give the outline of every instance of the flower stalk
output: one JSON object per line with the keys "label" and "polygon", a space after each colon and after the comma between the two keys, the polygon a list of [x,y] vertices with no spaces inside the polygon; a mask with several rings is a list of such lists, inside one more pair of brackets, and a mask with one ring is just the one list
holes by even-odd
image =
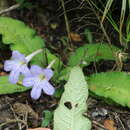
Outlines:
{"label": "flower stalk", "polygon": [[36,55],[42,52],[43,50],[44,49],[40,49],[38,50],[37,50],[27,56],[26,56],[25,60],[26,58],[27,63]]}

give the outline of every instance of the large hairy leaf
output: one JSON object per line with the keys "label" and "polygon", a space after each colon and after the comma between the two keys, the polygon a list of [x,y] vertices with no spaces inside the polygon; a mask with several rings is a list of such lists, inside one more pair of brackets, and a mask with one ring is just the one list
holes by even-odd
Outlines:
{"label": "large hairy leaf", "polygon": [[61,98],[60,103],[54,114],[54,130],[90,130],[91,128],[91,124],[89,120],[83,116],[83,114],[86,110],[86,101],[88,97],[88,91],[87,84],[85,80],[84,76],[80,67],[73,67],[71,70],[68,82],[67,83],[65,86],[65,90]]}
{"label": "large hairy leaf", "polygon": [[117,52],[121,51],[121,50],[113,45],[109,46],[109,45],[104,43],[104,44],[97,43],[95,44],[87,44],[75,50],[77,51],[73,52],[69,59],[68,64],[69,66],[73,66],[81,64],[81,66],[85,66],[90,64],[90,62],[97,62],[101,60],[101,59],[108,60],[115,60],[115,56]]}
{"label": "large hairy leaf", "polygon": [[16,92],[20,92],[27,91],[29,89],[31,89],[26,87],[25,87],[21,85],[15,84],[13,84],[9,83],[8,78],[10,77],[6,76],[0,76],[0,95],[3,94],[11,94]]}
{"label": "large hairy leaf", "polygon": [[91,92],[100,97],[103,97],[105,99],[109,99],[123,106],[126,106],[130,108],[130,75],[125,72],[107,72],[103,73],[100,73],[91,75],[87,81],[88,81],[88,86]]}
{"label": "large hairy leaf", "polygon": [[[0,33],[2,36],[2,40],[4,44],[9,44],[12,51],[13,50],[17,50],[26,55],[27,55],[38,49],[44,48],[45,47],[44,42],[38,35],[37,37],[35,30],[32,29],[28,27],[22,22],[18,20],[13,19],[8,17],[0,17]],[[42,63],[40,62],[44,62],[40,60],[43,59],[43,54],[41,54],[43,53],[39,54],[32,59],[32,63],[33,62],[40,64]]]}
{"label": "large hairy leaf", "polygon": [[[4,44],[10,45],[11,50],[17,50],[22,53],[26,55],[27,55],[39,49],[44,48],[45,48],[45,44],[43,39],[41,37],[37,36],[35,30],[30,28],[27,26],[22,22],[18,20],[13,19],[8,17],[0,17],[0,33],[2,36],[2,40]],[[43,53],[41,53],[35,56],[31,61],[32,64],[38,64],[44,66],[46,65],[46,55],[49,63],[52,59],[57,59],[57,61],[55,65],[55,67],[57,67],[59,63],[59,59],[54,55],[50,53],[50,51],[46,49],[46,50],[44,49]]]}

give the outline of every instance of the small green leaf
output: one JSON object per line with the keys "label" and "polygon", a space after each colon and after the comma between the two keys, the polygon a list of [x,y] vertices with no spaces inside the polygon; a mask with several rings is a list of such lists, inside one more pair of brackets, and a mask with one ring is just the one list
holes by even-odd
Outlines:
{"label": "small green leaf", "polygon": [[59,98],[60,98],[64,90],[63,87],[59,87],[61,88],[57,88],[54,94],[54,97]]}
{"label": "small green leaf", "polygon": [[23,86],[22,85],[14,84],[9,83],[9,79],[8,81],[9,77],[7,76],[0,76],[0,94],[11,94],[17,92],[23,92],[28,90],[32,87],[28,88]]}
{"label": "small green leaf", "polygon": [[66,85],[65,86],[65,90],[61,98],[60,103],[57,109],[55,110],[54,115],[54,130],[90,130],[91,128],[91,124],[89,120],[83,116],[83,113],[87,110],[86,105],[86,101],[88,97],[88,93],[87,82],[86,82],[82,71],[80,67],[73,67],[71,70],[69,77],[69,79]]}
{"label": "small green leaf", "polygon": [[49,124],[53,119],[53,113],[51,111],[45,110],[44,113],[45,115],[41,125],[41,127],[47,127]]}
{"label": "small green leaf", "polygon": [[67,81],[69,77],[70,72],[72,68],[73,67],[67,67],[63,69],[62,70],[59,74],[57,79],[59,80],[57,81],[62,81],[63,80]]}

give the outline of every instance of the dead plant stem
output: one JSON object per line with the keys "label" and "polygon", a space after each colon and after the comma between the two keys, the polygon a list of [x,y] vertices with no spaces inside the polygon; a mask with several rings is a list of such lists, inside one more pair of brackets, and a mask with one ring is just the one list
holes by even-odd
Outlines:
{"label": "dead plant stem", "polygon": [[17,4],[16,4],[6,9],[0,10],[0,15],[4,13],[6,13],[15,9],[21,6],[20,5],[19,3]]}

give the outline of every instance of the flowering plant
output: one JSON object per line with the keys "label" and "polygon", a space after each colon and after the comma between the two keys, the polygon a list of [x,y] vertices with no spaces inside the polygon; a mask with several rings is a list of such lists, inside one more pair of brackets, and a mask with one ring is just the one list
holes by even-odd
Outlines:
{"label": "flowering plant", "polygon": [[53,70],[52,72],[51,67],[54,62],[53,60],[48,67],[44,69],[43,69],[37,65],[32,65],[29,69],[28,64],[29,62],[33,57],[34,56],[42,51],[42,49],[40,49],[25,57],[26,56],[17,51],[13,51],[12,54],[12,56],[10,60],[6,60],[4,64],[4,70],[6,71],[10,71],[9,80],[11,83],[16,84],[18,82],[20,75],[22,75],[24,76],[22,84],[27,87],[32,87],[31,96],[34,99],[38,99],[40,96],[42,92],[42,89],[46,94],[51,95],[53,95],[55,91],[54,87],[48,82],[51,78],[53,75]]}

